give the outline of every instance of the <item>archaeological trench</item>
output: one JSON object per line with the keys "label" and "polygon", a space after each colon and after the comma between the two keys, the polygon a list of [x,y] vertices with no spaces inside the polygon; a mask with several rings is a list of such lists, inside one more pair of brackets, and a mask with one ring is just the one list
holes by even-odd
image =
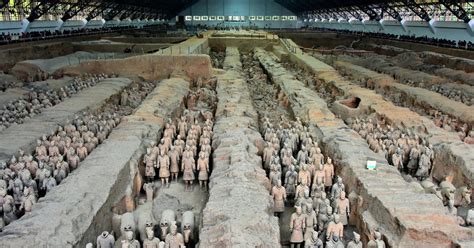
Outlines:
{"label": "archaeological trench", "polygon": [[474,61],[439,52],[411,50],[375,40],[356,43],[349,37],[338,43],[327,42],[331,37],[281,33],[277,36],[261,32],[235,31],[209,31],[202,37],[144,38],[128,53],[121,52],[138,38],[122,36],[90,40],[38,44],[20,52],[14,47],[1,50],[0,77],[0,247],[386,247],[474,247]]}

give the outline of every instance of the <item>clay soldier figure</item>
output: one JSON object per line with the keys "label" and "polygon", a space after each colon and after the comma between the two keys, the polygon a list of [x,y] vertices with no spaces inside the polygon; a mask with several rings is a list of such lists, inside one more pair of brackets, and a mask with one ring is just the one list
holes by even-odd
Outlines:
{"label": "clay soldier figure", "polygon": [[298,202],[299,202],[300,199],[304,198],[304,193],[307,189],[309,192],[309,187],[307,186],[305,182],[303,182],[296,187],[295,197],[295,201]]}
{"label": "clay soldier figure", "polygon": [[15,156],[12,156],[11,161],[10,159],[9,169],[15,172],[15,173],[19,171],[19,170],[18,166],[19,162],[17,162],[17,160]]}
{"label": "clay soldier figure", "polygon": [[109,232],[105,231],[98,236],[96,241],[97,247],[98,248],[114,248],[115,243],[115,239],[113,235],[108,233]]}
{"label": "clay soldier figure", "polygon": [[160,153],[160,155],[163,150],[163,154],[167,154],[167,153],[169,149],[167,145],[165,144],[165,140],[163,137],[160,141],[160,144],[158,145]]}
{"label": "clay soldier figure", "polygon": [[328,239],[326,242],[326,248],[344,248],[344,244],[343,243],[337,235],[333,235],[332,238]]}
{"label": "clay soldier figure", "polygon": [[306,164],[308,161],[308,151],[307,151],[305,146],[302,146],[300,151],[298,152],[297,156],[297,160],[299,164]]}
{"label": "clay soldier figure", "polygon": [[358,233],[354,232],[353,233],[354,237],[353,240],[352,240],[348,243],[347,248],[363,248],[363,245],[360,239],[360,235]]}
{"label": "clay soldier figure", "polygon": [[202,129],[200,125],[199,124],[197,119],[195,119],[194,122],[191,127],[192,129],[197,131],[197,136],[200,136],[202,133]]}
{"label": "clay soldier figure", "polygon": [[128,95],[127,90],[123,90],[123,92],[121,94],[120,105],[123,106],[127,106],[128,104]]}
{"label": "clay soldier figure", "polygon": [[159,246],[160,240],[154,236],[154,232],[153,227],[145,227],[145,230],[147,238],[143,241],[143,248],[159,248]]}
{"label": "clay soldier figure", "polygon": [[200,187],[201,188],[207,189],[207,183],[209,176],[210,169],[209,168],[209,161],[204,152],[201,152],[199,158],[197,162],[197,169],[199,172],[198,176]]}
{"label": "clay soldier figure", "polygon": [[298,174],[298,182],[303,183],[304,181],[305,185],[311,185],[311,173],[307,170],[307,166],[308,165],[304,164],[303,165],[299,167],[301,167],[301,169]]}
{"label": "clay soldier figure", "polygon": [[346,197],[345,195],[346,195],[344,191],[343,190],[340,194],[339,198],[336,201],[336,213],[339,214],[342,223],[345,227],[348,223],[348,217],[350,213],[350,210],[349,205],[350,207],[349,201]]}
{"label": "clay soldier figure", "polygon": [[331,193],[331,199],[332,201],[336,201],[339,197],[342,191],[343,192],[345,189],[345,187],[342,181],[342,178],[338,176],[337,177],[337,182],[332,186]]}
{"label": "clay soldier figure", "polygon": [[341,241],[343,237],[343,232],[344,228],[342,223],[340,222],[340,218],[338,214],[335,214],[334,216],[334,220],[330,222],[327,229],[326,236],[327,240],[329,240],[333,235],[337,236]]}
{"label": "clay soldier figure", "polygon": [[201,151],[205,152],[207,155],[208,157],[211,153],[212,148],[211,147],[209,138],[207,138],[203,143],[203,145],[201,147]]}
{"label": "clay soldier figure", "polygon": [[196,168],[195,167],[195,162],[191,152],[189,153],[184,153],[183,156],[182,163],[183,179],[185,183],[185,191],[187,191],[190,185],[192,192],[192,184],[195,179],[195,175],[194,173]]}
{"label": "clay soldier figure", "polygon": [[422,181],[429,176],[429,172],[431,168],[431,162],[429,157],[424,153],[423,153],[420,158],[419,161],[418,169],[415,175],[418,179]]}
{"label": "clay soldier figure", "polygon": [[23,192],[24,186],[22,181],[18,178],[16,178],[13,182],[13,195],[15,202],[17,205],[21,204],[21,200],[23,196]]}
{"label": "clay soldier figure", "polygon": [[146,194],[146,202],[150,202],[153,201],[154,188],[154,184],[151,182],[149,183],[145,183],[143,186],[143,188]]}
{"label": "clay soldier figure", "polygon": [[[280,156],[283,157],[291,157],[292,155],[292,150],[289,146],[287,142],[285,142],[283,146],[285,146],[281,149],[280,154]],[[271,144],[270,145],[271,147]]]}
{"label": "clay soldier figure", "polygon": [[419,146],[417,145],[410,150],[409,156],[410,158],[408,165],[407,166],[408,170],[408,174],[413,175],[415,175],[416,169],[417,171],[418,162],[420,154]]}
{"label": "clay soldier figure", "polygon": [[18,160],[20,162],[26,162],[27,158],[27,156],[25,154],[23,149],[19,149],[19,153]]}
{"label": "clay soldier figure", "polygon": [[31,175],[36,175],[36,172],[38,168],[38,164],[37,162],[33,160],[33,156],[29,155],[26,159],[26,168],[30,171]]}
{"label": "clay soldier figure", "polygon": [[51,174],[49,170],[46,171],[45,179],[43,181],[42,190],[46,190],[44,191],[48,192],[57,185],[57,183],[55,179],[51,177]]}
{"label": "clay soldier figure", "polygon": [[304,235],[304,239],[306,240],[311,239],[313,233],[317,227],[317,215],[311,205],[310,207],[306,207],[305,216],[305,221],[306,229]]}
{"label": "clay soldier figure", "polygon": [[167,124],[168,124],[170,129],[172,130],[172,135],[173,133],[172,137],[174,137],[176,134],[176,126],[170,117],[169,119],[168,117]]}
{"label": "clay soldier figure", "polygon": [[182,156],[184,149],[184,141],[182,145],[182,142],[180,141],[182,141],[179,135],[178,135],[176,140],[174,142],[174,146],[180,157]]}
{"label": "clay soldier figure", "polygon": [[179,134],[182,137],[186,137],[187,129],[186,117],[184,116],[182,116],[181,119],[178,124]]}
{"label": "clay soldier figure", "polygon": [[155,162],[155,156],[150,152],[152,151],[151,148],[147,148],[147,152],[145,156],[144,157],[143,161],[145,165],[145,176],[147,177],[148,181],[149,182],[153,181],[153,180],[155,176],[155,168],[154,170]]}
{"label": "clay soldier figure", "polygon": [[151,149],[151,154],[154,159],[156,159],[156,157],[160,154],[160,150],[158,146],[157,146],[155,141],[151,141],[149,147],[147,147]]}
{"label": "clay soldier figure", "polygon": [[313,183],[319,180],[317,179],[320,178],[324,185],[325,179],[325,172],[323,166],[323,164],[318,164],[320,165],[316,166],[313,177]]}
{"label": "clay soldier figure", "polygon": [[396,151],[392,156],[392,160],[393,166],[399,170],[400,171],[402,171],[403,167],[403,153],[401,149],[399,148],[398,147]]}
{"label": "clay soldier figure", "polygon": [[325,181],[324,179],[325,185],[325,189],[328,193],[333,183],[334,171],[334,166],[333,166],[331,158],[328,157],[327,160],[326,165],[325,163],[323,169],[325,176]]}
{"label": "clay soldier figure", "polygon": [[49,156],[51,157],[55,156],[59,156],[60,155],[59,148],[55,145],[55,141],[51,141],[50,145],[48,149]]}
{"label": "clay soldier figure", "polygon": [[313,201],[310,197],[310,193],[308,189],[304,191],[304,195],[303,198],[299,198],[297,202],[296,201],[295,206],[300,206],[302,209],[302,211],[305,215],[307,211],[308,210],[313,208]]}
{"label": "clay soldier figure", "polygon": [[20,174],[20,175],[25,187],[30,188],[31,192],[34,196],[35,197],[37,197],[38,193],[38,189],[37,182],[31,178],[33,177],[31,175],[27,170],[23,170],[27,172],[27,173]]}
{"label": "clay soldier figure", "polygon": [[293,198],[295,197],[296,187],[297,176],[297,172],[295,170],[294,166],[290,166],[289,168],[291,168],[286,172],[285,179],[285,187],[288,197]]}
{"label": "clay soldier figure", "polygon": [[164,150],[160,150],[160,154],[157,159],[156,166],[158,169],[159,167],[159,176],[161,180],[161,185],[164,186],[166,185],[169,188],[170,167],[170,160],[168,156],[169,155],[166,155]]}
{"label": "clay soldier figure", "polygon": [[[308,158],[308,163],[307,170],[308,170],[310,174],[310,178],[313,179],[314,179],[314,176],[317,168],[314,164],[314,159],[311,157]],[[311,182],[314,183],[314,181]]]}
{"label": "clay soldier figure", "polygon": [[76,152],[81,160],[81,161],[85,159],[88,155],[88,153],[87,148],[83,146],[83,142],[81,142],[83,141],[79,142],[79,146],[77,147]]}
{"label": "clay soldier figure", "polygon": [[66,168],[64,168],[62,162],[58,161],[56,164],[55,170],[53,171],[53,175],[56,180],[57,184],[61,183],[61,182],[67,175]]}
{"label": "clay soldier figure", "polygon": [[175,179],[176,183],[178,181],[179,165],[180,160],[180,156],[178,151],[175,146],[171,146],[171,150],[169,151],[170,163],[171,163],[170,168],[171,176],[171,180]]}
{"label": "clay soldier figure", "polygon": [[281,178],[281,166],[277,163],[272,163],[270,166],[271,172],[270,170],[269,177],[272,187],[273,186],[277,184],[277,180],[280,180]]}
{"label": "clay soldier figure", "polygon": [[48,140],[46,135],[43,135],[42,138],[42,144],[46,147],[44,148],[48,149],[50,145],[50,141]]}
{"label": "clay soldier figure", "polygon": [[33,192],[32,193],[32,188],[26,187],[24,189],[24,195],[22,199],[21,205],[19,211],[24,210],[25,212],[25,214],[31,212],[32,210],[33,205],[36,203],[36,198]]}
{"label": "clay soldier figure", "polygon": [[[292,155],[290,154],[291,155],[284,154],[281,158],[281,162],[285,169],[290,167],[291,165],[292,167],[292,163],[294,159]],[[277,153],[275,150],[273,157],[278,157]]]}
{"label": "clay soldier figure", "polygon": [[285,211],[285,203],[287,195],[286,194],[286,190],[281,184],[281,180],[277,180],[277,185],[273,186],[271,193],[271,195],[274,201],[273,211],[277,217],[278,216]]}
{"label": "clay soldier figure", "polygon": [[193,158],[193,159],[195,158],[194,155],[193,151],[191,150],[192,148],[188,145],[186,145],[185,149],[182,156],[184,159],[184,157],[188,157],[188,156]]}
{"label": "clay soldier figure", "polygon": [[375,242],[377,246],[377,248],[385,248],[386,246],[384,241],[383,241],[381,233],[377,231],[374,231],[375,241]]}
{"label": "clay soldier figure", "polygon": [[67,162],[69,166],[71,171],[75,170],[77,168],[80,161],[80,159],[78,155],[76,154],[74,149],[71,150],[75,153],[71,154],[73,155],[67,156]]}
{"label": "clay soldier figure", "polygon": [[269,170],[269,168],[273,153],[274,153],[274,149],[272,145],[268,142],[267,143],[266,141],[265,146],[263,153],[263,157],[264,167],[265,170]]}
{"label": "clay soldier figure", "polygon": [[44,167],[44,163],[40,161],[38,167],[39,165],[39,169],[36,172],[35,176],[35,180],[37,180],[40,187],[41,188],[43,184],[43,182],[46,177],[47,172],[49,172],[49,170],[45,168]]}
{"label": "clay soldier figure", "polygon": [[47,155],[47,151],[46,147],[42,144],[41,140],[37,140],[37,145],[35,151],[36,158],[40,161],[44,159]]}
{"label": "clay soldier figure", "polygon": [[126,226],[128,227],[124,227],[125,234],[125,238],[126,239],[122,240],[122,248],[140,248],[140,242],[134,238],[134,233],[131,226]]}
{"label": "clay soldier figure", "polygon": [[311,195],[314,197],[319,196],[320,196],[323,191],[324,193],[324,187],[323,178],[325,177],[314,177],[316,178],[313,184],[312,189]]}
{"label": "clay soldier figure", "polygon": [[178,233],[177,230],[177,226],[174,224],[172,224],[170,228],[170,233],[168,234],[167,235],[165,239],[165,248],[180,248],[184,247],[184,239],[182,235],[183,234]]}
{"label": "clay soldier figure", "polygon": [[321,239],[319,239],[318,234],[318,232],[314,230],[312,230],[310,235],[309,236],[305,241],[305,248],[323,248],[323,243]]}
{"label": "clay soldier figure", "polygon": [[306,228],[305,223],[305,216],[306,215],[302,214],[302,210],[301,207],[296,207],[296,212],[292,214],[290,222],[290,226],[291,238],[290,237],[291,248],[297,247],[298,248],[300,247],[302,242],[304,241],[303,232]]}
{"label": "clay soldier figure", "polygon": [[0,207],[1,212],[3,212],[3,219],[6,225],[17,219],[16,213],[16,208],[14,199],[11,195],[7,194],[7,190],[5,186],[4,187],[0,187],[0,204],[1,202]]}
{"label": "clay soldier figure", "polygon": [[367,127],[367,131],[370,133],[372,133],[374,128],[374,126],[372,122],[372,119],[368,119]]}

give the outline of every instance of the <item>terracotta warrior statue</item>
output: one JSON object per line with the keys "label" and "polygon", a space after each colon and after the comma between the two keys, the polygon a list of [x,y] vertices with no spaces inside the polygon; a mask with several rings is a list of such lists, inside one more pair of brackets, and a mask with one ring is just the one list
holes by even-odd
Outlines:
{"label": "terracotta warrior statue", "polygon": [[285,187],[288,197],[293,198],[294,198],[296,190],[297,178],[298,175],[296,171],[294,166],[290,166],[288,171],[286,172],[285,179]]}
{"label": "terracotta warrior statue", "polygon": [[45,176],[45,178],[43,180],[43,184],[41,188],[41,189],[46,191],[47,192],[48,192],[57,185],[57,184],[56,180],[52,177],[51,176],[51,172],[48,170],[47,169]]}
{"label": "terracotta warrior statue", "polygon": [[176,148],[175,146],[171,146],[171,150],[169,151],[170,163],[171,180],[175,179],[176,183],[178,180],[179,166],[180,160],[180,156],[179,152]]}
{"label": "terracotta warrior statue", "polygon": [[361,238],[359,234],[355,232],[353,232],[354,237],[353,240],[352,240],[348,243],[347,248],[363,248],[363,245],[360,239]]}
{"label": "terracotta warrior statue", "polygon": [[338,214],[335,214],[334,216],[334,220],[329,223],[326,233],[326,239],[329,240],[332,236],[336,236],[340,239],[342,240],[343,236],[343,232],[344,228],[342,223],[340,222],[340,218]]}
{"label": "terracotta warrior statue", "polygon": [[318,232],[314,230],[312,230],[310,236],[306,239],[305,240],[305,248],[323,248],[323,243],[321,239],[319,239],[318,234]]}
{"label": "terracotta warrior statue", "polygon": [[296,202],[300,201],[298,200],[304,198],[304,193],[307,189],[309,192],[309,187],[307,186],[305,182],[303,182],[296,187],[295,198],[295,202]]}
{"label": "terracotta warrior statue", "polygon": [[304,235],[304,239],[307,240],[312,238],[312,236],[317,228],[317,223],[318,225],[317,219],[317,215],[313,208],[311,207],[306,207],[305,210],[305,221],[306,229]]}
{"label": "terracotta warrior statue", "polygon": [[126,226],[128,227],[124,227],[125,237],[122,241],[122,248],[140,248],[140,242],[134,238],[134,233],[131,226]]}
{"label": "terracotta warrior statue", "polygon": [[263,150],[263,155],[264,169],[269,170],[270,166],[270,164],[274,151],[274,149],[272,145],[268,142],[266,142],[265,145],[264,152]]}
{"label": "terracotta warrior statue", "polygon": [[277,185],[273,186],[271,193],[272,197],[274,201],[274,205],[273,209],[274,213],[278,216],[285,211],[285,203],[287,195],[286,194],[286,190],[281,184],[281,180],[278,180]]}
{"label": "terracotta warrior statue", "polygon": [[324,164],[323,169],[325,176],[325,180],[324,178],[326,192],[329,192],[330,189],[333,184],[334,171],[334,167],[332,163],[332,159],[328,157],[327,160],[326,164]]}
{"label": "terracotta warrior statue", "polygon": [[184,116],[182,116],[180,122],[179,120],[178,125],[179,133],[180,137],[186,137],[187,129],[186,117]]}
{"label": "terracotta warrior statue", "polygon": [[401,149],[399,148],[397,148],[396,152],[392,155],[391,159],[392,161],[392,165],[400,171],[404,170],[403,169],[403,153]]}
{"label": "terracotta warrior statue", "polygon": [[304,240],[304,235],[303,231],[306,229],[305,220],[305,216],[302,212],[302,211],[301,207],[297,206],[296,208],[296,212],[292,214],[290,222],[290,226],[291,238],[290,237],[291,248],[295,247],[299,248]]}
{"label": "terracotta warrior statue", "polygon": [[344,226],[348,224],[348,218],[350,214],[349,201],[346,197],[345,191],[342,191],[340,194],[339,198],[336,201],[336,213],[339,214],[341,221]]}
{"label": "terracotta warrior statue", "polygon": [[160,240],[154,236],[154,232],[153,227],[145,227],[145,230],[147,238],[143,241],[143,247],[146,248],[159,248],[159,246]]}
{"label": "terracotta warrior statue", "polygon": [[323,178],[325,177],[315,177],[315,181],[313,183],[311,195],[314,197],[320,196],[323,191],[324,193],[324,187]]}
{"label": "terracotta warrior statue", "polygon": [[32,210],[33,205],[36,203],[36,198],[34,192],[32,192],[32,188],[26,187],[24,189],[24,193],[21,204],[20,209],[25,211],[25,214],[31,212]]}
{"label": "terracotta warrior statue", "polygon": [[79,142],[79,144],[76,150],[76,154],[78,155],[82,162],[82,160],[83,160],[87,157],[88,153],[87,148],[83,146],[83,142]]}
{"label": "terracotta warrior statue", "polygon": [[113,235],[108,233],[109,232],[105,231],[98,236],[96,241],[97,247],[98,248],[114,248],[115,244],[115,239]]}
{"label": "terracotta warrior statue", "polygon": [[169,155],[166,155],[164,150],[160,150],[160,154],[157,158],[156,167],[159,168],[159,176],[161,180],[161,185],[169,188],[170,167],[170,160],[168,156]]}
{"label": "terracotta warrior statue", "polygon": [[343,243],[337,235],[333,235],[331,238],[326,241],[326,248],[344,248],[344,244]]}
{"label": "terracotta warrior statue", "polygon": [[345,189],[345,187],[342,181],[342,178],[338,176],[336,180],[336,183],[332,186],[331,193],[331,199],[332,201],[336,201],[339,197],[342,191],[343,192]]}
{"label": "terracotta warrior statue", "polygon": [[386,247],[385,242],[382,238],[382,236],[380,232],[376,231],[374,232],[375,240],[376,245],[377,243],[377,248],[384,248]]}
{"label": "terracotta warrior statue", "polygon": [[145,175],[148,181],[149,182],[153,181],[153,180],[155,176],[155,157],[152,153],[152,149],[151,148],[147,148],[147,152],[145,156],[143,161],[145,165]]}
{"label": "terracotta warrior statue", "polygon": [[307,166],[306,164],[301,164],[303,165],[299,167],[301,168],[298,174],[298,181],[299,183],[303,183],[303,181],[305,185],[311,185],[311,173],[308,171]]}
{"label": "terracotta warrior statue", "polygon": [[154,183],[152,182],[148,183],[145,183],[143,186],[143,188],[146,194],[146,202],[151,202],[153,201],[154,187]]}
{"label": "terracotta warrior statue", "polygon": [[193,182],[195,179],[195,162],[193,157],[192,152],[190,153],[184,153],[183,156],[181,166],[182,166],[181,170],[183,171],[183,179],[185,183],[185,191],[187,191],[190,187],[192,192],[192,186]]}
{"label": "terracotta warrior statue", "polygon": [[198,177],[201,190],[202,188],[207,189],[207,183],[209,176],[210,169],[209,168],[209,160],[204,152],[200,152],[199,158],[197,162],[197,169],[199,172]]}
{"label": "terracotta warrior statue", "polygon": [[177,227],[174,223],[170,228],[170,232],[171,233],[167,234],[165,241],[165,248],[182,248],[184,245],[184,240],[183,235],[177,232]]}
{"label": "terracotta warrior statue", "polygon": [[429,176],[429,172],[431,169],[431,161],[427,154],[423,153],[424,154],[421,154],[418,164],[418,168],[415,175],[421,182]]}

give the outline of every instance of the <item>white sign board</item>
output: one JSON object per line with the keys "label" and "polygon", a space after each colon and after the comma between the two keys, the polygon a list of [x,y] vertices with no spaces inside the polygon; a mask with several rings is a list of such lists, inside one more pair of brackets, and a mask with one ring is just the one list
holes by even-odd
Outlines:
{"label": "white sign board", "polygon": [[369,161],[371,160],[367,161],[367,169],[370,170],[375,170],[376,168],[376,161]]}

